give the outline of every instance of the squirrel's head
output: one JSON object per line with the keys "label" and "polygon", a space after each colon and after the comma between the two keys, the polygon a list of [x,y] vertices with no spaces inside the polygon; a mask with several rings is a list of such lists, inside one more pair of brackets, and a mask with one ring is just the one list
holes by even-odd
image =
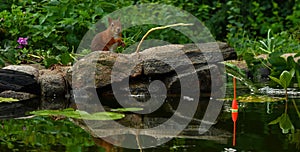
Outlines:
{"label": "squirrel's head", "polygon": [[114,36],[117,36],[121,33],[122,29],[122,24],[121,26],[120,18],[116,19],[118,20],[113,20],[113,19],[109,17],[108,19],[109,25],[109,27]]}

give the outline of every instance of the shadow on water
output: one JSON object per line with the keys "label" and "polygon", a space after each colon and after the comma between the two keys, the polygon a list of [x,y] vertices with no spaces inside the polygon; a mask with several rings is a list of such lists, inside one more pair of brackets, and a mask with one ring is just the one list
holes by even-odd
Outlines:
{"label": "shadow on water", "polygon": [[[297,115],[296,106],[299,110],[300,100],[295,98],[296,105],[293,104],[291,100],[287,102],[288,106],[288,113],[290,120],[295,128],[293,133],[291,130],[287,133],[283,133],[280,125],[271,125],[270,122],[282,115],[285,111],[286,102],[282,101],[276,102],[239,102],[239,115],[237,123],[237,144],[234,148],[232,145],[232,135],[233,123],[231,119],[231,101],[225,101],[223,105],[222,111],[214,125],[210,129],[209,131],[204,134],[199,134],[198,132],[199,122],[194,120],[190,123],[188,127],[175,138],[164,144],[157,147],[146,149],[144,151],[156,151],[160,152],[169,151],[226,151],[234,150],[241,151],[300,151],[300,140],[299,136],[300,132],[300,125],[299,121],[300,117]],[[162,111],[157,111],[160,116],[155,114],[145,116],[144,122],[149,120],[155,118],[155,126],[159,122],[164,122],[163,120],[169,118],[168,113],[165,109]],[[135,150],[116,147],[98,138],[94,138],[97,145],[118,151],[138,151],[140,150]],[[201,100],[198,110],[195,117],[200,119],[203,115],[205,109],[206,109],[208,101],[207,100]],[[118,142],[127,142],[136,140],[134,136],[128,137],[128,139],[122,138],[119,135]],[[161,133],[159,137],[152,134],[153,141],[163,137],[169,138],[166,133]],[[161,117],[162,114],[167,117]],[[152,136],[148,134],[149,138]]]}
{"label": "shadow on water", "polygon": [[5,119],[23,117],[29,114],[28,113],[28,112],[36,110],[51,109],[63,109],[68,107],[70,103],[66,98],[41,98],[37,97],[31,99],[23,100],[16,102],[4,102],[0,103],[0,119]]}
{"label": "shadow on water", "polygon": [[39,98],[35,98],[33,99],[25,100],[17,102],[7,103],[1,103],[0,106],[0,119],[11,118],[21,117],[25,115],[27,113],[25,112],[36,110],[40,105],[40,100]]}

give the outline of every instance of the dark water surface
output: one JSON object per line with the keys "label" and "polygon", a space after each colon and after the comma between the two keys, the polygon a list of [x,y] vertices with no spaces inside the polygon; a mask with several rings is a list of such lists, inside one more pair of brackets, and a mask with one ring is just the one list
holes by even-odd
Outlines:
{"label": "dark water surface", "polygon": [[[144,151],[181,151],[186,151],[190,152],[199,151],[228,151],[232,150],[252,152],[257,151],[268,151],[272,152],[274,151],[279,152],[288,151],[293,152],[300,151],[300,119],[297,115],[295,108],[291,101],[289,101],[288,106],[288,114],[295,129],[294,133],[290,132],[284,135],[278,124],[274,125],[268,125],[268,123],[280,116],[284,113],[285,107],[285,102],[263,103],[240,103],[239,106],[240,106],[237,124],[237,134],[236,145],[234,148],[232,145],[232,138],[230,137],[226,143],[221,143],[217,141],[209,140],[181,139],[174,139],[164,145],[151,149],[147,149]],[[225,102],[224,104],[222,113],[220,115],[217,124],[213,127],[223,130],[227,131],[232,133],[233,125],[231,118],[231,114],[229,111],[231,106],[231,102]],[[297,98],[296,103],[299,110],[300,107],[300,100]],[[130,149],[125,151],[131,151]]]}
{"label": "dark water surface", "polygon": [[[292,100],[289,100],[287,112],[294,127],[294,133],[290,132],[283,134],[279,124],[271,125],[267,125],[285,112],[285,101],[278,102],[250,103],[239,103],[239,111],[237,125],[236,147],[232,147],[232,137],[233,123],[231,119],[231,102],[225,101],[221,112],[216,122],[209,133],[197,135],[197,123],[190,124],[194,126],[194,130],[189,132],[183,132],[186,138],[175,138],[164,144],[157,147],[146,149],[143,151],[153,151],[157,152],[174,151],[182,152],[207,151],[246,151],[244,152],[253,151],[288,151],[293,152],[300,151],[300,122]],[[124,149],[119,147],[115,147],[99,139],[94,139],[86,132],[68,120],[54,120],[46,117],[36,117],[23,120],[7,119],[0,120],[0,152],[11,151],[105,151],[105,149],[112,149],[116,151],[130,152],[140,150]],[[300,109],[300,99],[294,99],[298,109]],[[200,104],[201,109],[205,109],[206,101]]]}

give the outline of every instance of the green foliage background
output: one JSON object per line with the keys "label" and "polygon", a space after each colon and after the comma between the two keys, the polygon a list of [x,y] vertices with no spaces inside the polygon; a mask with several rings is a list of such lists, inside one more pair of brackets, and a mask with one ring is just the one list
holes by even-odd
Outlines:
{"label": "green foliage background", "polygon": [[79,127],[73,124],[73,122],[66,120],[62,120],[54,121],[47,117],[35,117],[31,119],[24,119],[18,120],[14,119],[4,120],[0,120],[0,147],[1,151],[66,151],[70,152],[79,151],[105,151],[103,148],[95,146],[91,136]]}
{"label": "green foliage background", "polygon": [[[299,0],[269,0],[271,1],[260,0],[256,1],[252,0],[215,0],[211,1],[205,0],[201,1],[193,0],[114,0],[111,1],[99,0],[3,0],[0,6],[0,65],[4,65],[5,62],[16,64],[25,63],[41,63],[47,67],[53,64],[70,64],[73,60],[74,56],[73,52],[77,49],[81,39],[88,30],[94,28],[93,25],[100,19],[107,14],[126,6],[144,3],[158,3],[172,5],[187,11],[195,16],[205,24],[216,39],[222,41],[226,41],[234,47],[235,47],[240,57],[245,56],[246,52],[249,52],[249,48],[254,49],[252,40],[260,39],[266,35],[268,28],[272,30],[273,34],[277,34],[283,31],[287,33],[285,38],[293,37],[299,43],[299,37],[300,28],[299,24],[300,18],[300,4]],[[190,43],[189,39],[173,30],[167,29],[153,34],[148,38],[156,38],[173,43]],[[128,46],[133,43],[140,40],[143,35],[148,30],[156,25],[146,25],[141,27],[136,27],[128,29],[123,32],[125,42]],[[28,41],[29,45],[23,49],[16,49],[18,45],[17,41],[19,37],[29,37]]]}

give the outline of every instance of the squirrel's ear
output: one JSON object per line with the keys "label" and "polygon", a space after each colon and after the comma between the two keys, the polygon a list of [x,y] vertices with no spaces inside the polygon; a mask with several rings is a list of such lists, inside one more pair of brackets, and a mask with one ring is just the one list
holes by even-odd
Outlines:
{"label": "squirrel's ear", "polygon": [[108,21],[110,25],[112,22],[112,18],[108,17]]}

